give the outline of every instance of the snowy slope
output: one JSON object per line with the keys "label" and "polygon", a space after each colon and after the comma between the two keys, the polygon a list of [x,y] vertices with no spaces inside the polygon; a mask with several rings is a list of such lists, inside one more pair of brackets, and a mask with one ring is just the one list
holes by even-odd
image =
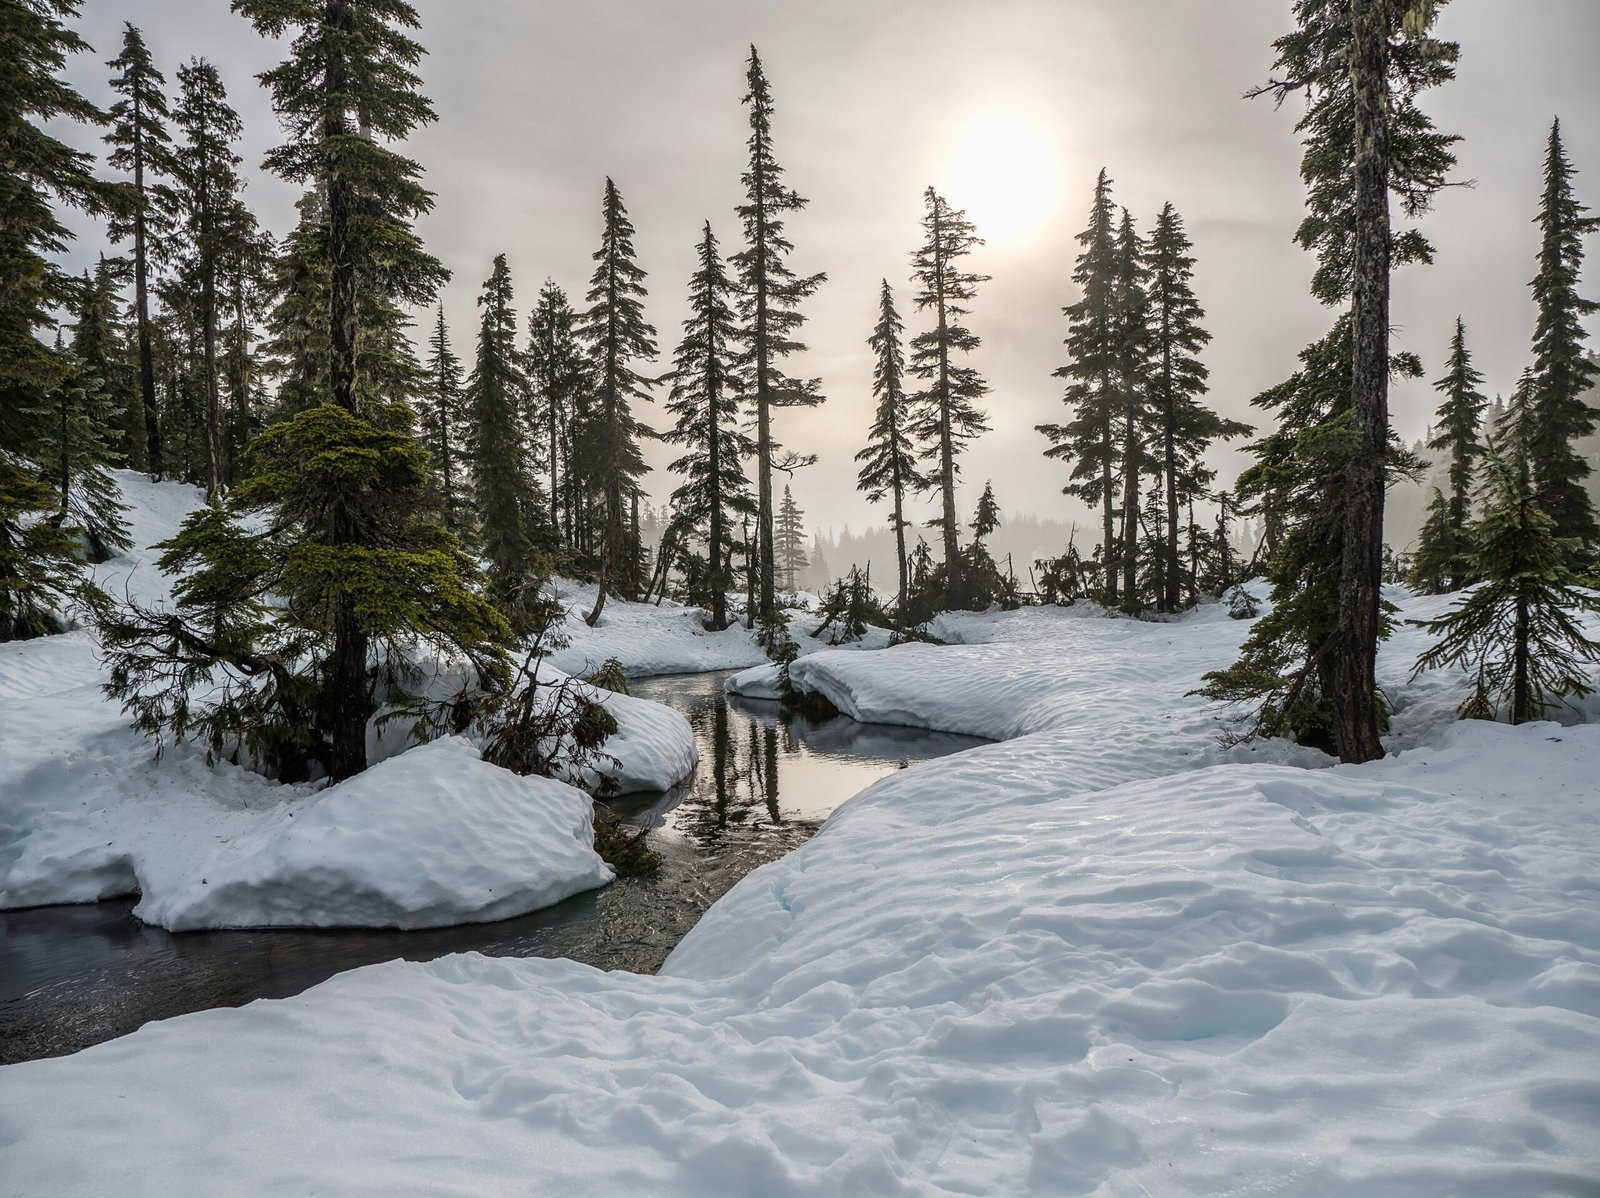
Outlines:
{"label": "snowy slope", "polygon": [[[81,630],[0,648],[0,908],[90,900],[141,892],[140,917],[173,928],[273,924],[420,926],[491,919],[525,912],[609,880],[610,873],[586,845],[574,856],[574,837],[591,819],[588,797],[560,784],[518,780],[477,760],[414,747],[353,781],[324,792],[276,784],[226,762],[210,767],[194,745],[168,746],[162,756],[98,690],[103,677],[91,633]],[[682,715],[657,703],[603,694],[620,727],[606,747],[621,763],[614,771],[622,791],[665,790],[692,772],[698,759],[692,732]],[[172,535],[202,500],[197,489],[118,471],[136,550],[96,568],[97,578],[114,594],[170,598],[149,546]],[[370,736],[374,762],[400,749],[405,730],[394,724],[386,737]]]}
{"label": "snowy slope", "polygon": [[813,657],[806,668],[864,715],[1013,737],[899,772],[846,804],[808,845],[749,876],[709,912],[655,978],[603,973],[571,962],[457,957],[353,971],[295,999],[185,1016],[70,1057],[0,1069],[0,1174],[22,1194],[547,1194],[744,1196],[1357,1194],[1379,1198],[1595,1193],[1600,1187],[1600,963],[1599,726],[1437,724],[1451,679],[1401,689],[1398,650],[1384,662],[1409,750],[1373,765],[1310,770],[1272,762],[1281,745],[1220,765],[1210,717],[1181,696],[1202,670],[1226,663],[1245,628],[1212,612],[1164,627],[1057,612],[964,618],[967,644],[907,666],[922,649]]}

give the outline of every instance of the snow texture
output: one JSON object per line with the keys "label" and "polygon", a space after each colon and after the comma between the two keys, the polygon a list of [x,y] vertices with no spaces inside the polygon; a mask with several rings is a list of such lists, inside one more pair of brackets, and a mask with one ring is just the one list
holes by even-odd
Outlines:
{"label": "snow texture", "polygon": [[[92,635],[80,630],[0,648],[0,908],[87,901],[138,892],[140,918],[174,929],[273,925],[417,927],[488,920],[524,913],[611,879],[585,838],[593,810],[585,793],[559,783],[519,778],[483,763],[464,741],[400,750],[404,730],[392,724],[383,737],[369,735],[376,763],[366,774],[327,790],[281,785],[226,762],[210,766],[195,745],[168,746],[160,758],[99,689],[102,676]],[[682,715],[657,703],[601,692],[620,729],[605,748],[618,759],[619,791],[667,789],[693,772],[697,757],[692,731]],[[106,588],[155,600],[169,596],[148,546],[173,535],[202,499],[197,489],[118,472],[137,550],[95,569]]]}
{"label": "snow texture", "polygon": [[603,972],[568,961],[461,956],[353,970],[297,998],[182,1016],[72,1056],[0,1069],[0,1175],[17,1193],[427,1195],[514,1193],[792,1198],[855,1195],[1362,1195],[1366,1198],[1592,1194],[1600,1190],[1600,849],[1595,838],[1600,726],[1441,724],[1459,679],[1402,685],[1417,635],[1403,631],[1385,652],[1384,683],[1397,702],[1396,755],[1364,767],[1302,768],[1323,759],[1275,745],[1220,752],[1215,716],[1183,693],[1234,653],[1246,627],[1212,609],[1164,626],[1055,610],[949,618],[941,635],[964,644],[811,657],[796,672],[859,718],[1011,739],[899,771],[843,806],[809,844],[748,876],[705,915],[656,977]]}

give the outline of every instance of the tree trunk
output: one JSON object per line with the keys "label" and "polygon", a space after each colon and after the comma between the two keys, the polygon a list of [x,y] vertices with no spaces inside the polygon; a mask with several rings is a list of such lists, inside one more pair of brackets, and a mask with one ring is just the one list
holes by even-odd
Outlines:
{"label": "tree trunk", "polygon": [[1128,408],[1124,423],[1123,466],[1123,551],[1121,555],[1122,579],[1122,610],[1129,615],[1137,611],[1137,548],[1139,536],[1139,479],[1137,434],[1133,395],[1127,397]]}
{"label": "tree trunk", "polygon": [[149,471],[152,480],[160,482],[164,471],[154,374],[153,351],[148,301],[148,253],[145,209],[147,197],[144,181],[144,136],[140,90],[135,86],[132,97],[135,207],[134,216],[134,266],[135,298],[140,384],[143,406]]}
{"label": "tree trunk", "polygon": [[1352,451],[1344,470],[1344,525],[1340,575],[1337,659],[1333,697],[1336,745],[1342,762],[1364,762],[1384,756],[1378,729],[1375,665],[1379,631],[1384,487],[1388,424],[1390,240],[1388,200],[1389,143],[1388,86],[1388,7],[1384,0],[1351,0],[1354,39],[1351,66],[1356,115],[1356,192],[1353,326]]}
{"label": "tree trunk", "polygon": [[608,556],[603,548],[598,573],[598,591],[596,601],[590,612],[584,618],[587,626],[594,627],[597,623],[607,599],[608,577]]}
{"label": "tree trunk", "polygon": [[768,328],[767,261],[768,254],[765,203],[765,151],[759,126],[755,132],[756,142],[752,147],[753,180],[751,190],[758,208],[756,223],[753,349],[756,369],[758,493],[757,498],[757,595],[761,619],[765,625],[775,617],[775,561],[770,384],[770,353]]}
{"label": "tree trunk", "polygon": [[[355,385],[356,367],[356,275],[349,224],[355,202],[351,181],[341,168],[328,169],[326,184],[328,205],[330,273],[330,367],[332,402],[352,413],[356,411]],[[327,0],[326,23],[342,40],[354,37],[351,0]],[[322,132],[325,151],[328,142],[343,139],[349,132],[347,113],[329,107],[325,112]],[[348,86],[344,64],[336,55],[326,64],[324,96],[344,93]]]}
{"label": "tree trunk", "polygon": [[1515,610],[1513,660],[1513,686],[1511,722],[1514,726],[1536,718],[1532,708],[1530,681],[1529,608],[1526,596],[1520,593],[1516,599]]}
{"label": "tree trunk", "polygon": [[949,349],[945,297],[945,271],[939,203],[936,197],[933,209],[932,243],[935,251],[935,275],[939,361],[938,385],[940,425],[940,477],[943,547],[946,569],[946,606],[953,607],[964,600],[954,497],[954,468],[950,409]]}
{"label": "tree trunk", "polygon": [[1163,560],[1164,580],[1163,609],[1169,613],[1177,611],[1181,605],[1179,575],[1177,470],[1175,436],[1175,383],[1173,378],[1170,315],[1164,304],[1163,317],[1163,380],[1164,392],[1163,415],[1163,454],[1166,515],[1166,542],[1159,557]]}
{"label": "tree trunk", "polygon": [[[220,395],[217,359],[217,314],[215,249],[212,236],[209,194],[203,193],[200,199],[202,210],[201,240],[206,244],[202,251],[200,311],[202,333],[207,462],[207,502],[214,506],[219,502],[221,488],[221,460]],[[202,159],[200,170],[202,179],[210,167]]]}
{"label": "tree trunk", "polygon": [[905,608],[909,589],[908,566],[905,543],[905,523],[903,515],[903,486],[897,470],[894,482],[894,512],[899,592],[897,602],[897,615],[901,626],[905,625]]}

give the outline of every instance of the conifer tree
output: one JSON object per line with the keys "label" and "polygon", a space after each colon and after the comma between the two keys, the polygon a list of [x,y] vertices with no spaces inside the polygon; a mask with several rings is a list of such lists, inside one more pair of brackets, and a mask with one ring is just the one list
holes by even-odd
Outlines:
{"label": "conifer tree", "polygon": [[609,590],[614,586],[624,598],[637,598],[640,581],[629,568],[631,554],[626,520],[646,469],[638,441],[650,432],[632,413],[632,400],[648,400],[647,379],[634,368],[636,363],[653,361],[657,354],[654,328],[643,319],[644,272],[635,262],[634,229],[615,184],[607,177],[603,202],[604,229],[601,246],[591,257],[597,263],[586,298],[590,306],[583,316],[577,333],[589,348],[594,394],[588,420],[575,440],[584,443],[586,477],[600,501],[602,526],[599,532],[599,589],[595,606],[586,619],[592,626],[598,619]]}
{"label": "conifer tree", "polygon": [[93,273],[83,272],[80,295],[73,307],[75,321],[70,345],[89,377],[99,379],[110,403],[109,416],[115,430],[107,433],[107,445],[116,460],[135,470],[147,470],[147,446],[135,358],[122,316],[119,292],[126,263],[101,256]]}
{"label": "conifer tree", "polygon": [[1194,260],[1181,217],[1170,202],[1160,212],[1147,249],[1148,290],[1152,343],[1151,395],[1158,434],[1155,450],[1166,525],[1159,552],[1161,588],[1157,603],[1161,611],[1177,611],[1185,602],[1179,538],[1179,512],[1210,489],[1216,473],[1204,464],[1204,454],[1215,440],[1247,435],[1252,429],[1243,422],[1223,418],[1199,399],[1207,390],[1208,371],[1198,355],[1211,336],[1200,324],[1204,314],[1191,288]]}
{"label": "conifer tree", "polygon": [[561,529],[569,546],[573,545],[574,489],[572,481],[573,449],[571,442],[571,428],[586,385],[585,362],[575,331],[576,318],[563,289],[547,278],[541,289],[530,320],[529,371],[536,408],[532,425],[542,432],[549,487],[552,525]]}
{"label": "conifer tree", "polygon": [[156,393],[149,297],[152,258],[162,250],[171,230],[173,198],[168,180],[173,168],[171,140],[164,123],[170,118],[163,74],[155,65],[139,29],[125,22],[122,53],[106,65],[119,72],[110,83],[120,98],[110,109],[111,127],[104,140],[113,147],[107,165],[129,176],[130,201],[113,213],[108,228],[113,241],[132,240],[138,366],[147,442],[146,456],[152,478],[161,479],[164,469]]}
{"label": "conifer tree", "polygon": [[910,398],[904,390],[905,361],[902,345],[903,323],[895,307],[892,291],[886,279],[881,282],[878,322],[868,342],[874,354],[873,392],[877,403],[867,445],[855,455],[862,464],[857,485],[874,504],[888,498],[892,505],[892,524],[896,540],[898,605],[902,610],[910,592],[905,531],[910,524],[904,513],[909,494],[927,489],[928,481],[917,465],[919,452],[909,432],[913,416]]}
{"label": "conifer tree", "polygon": [[1582,236],[1600,227],[1600,218],[1583,215],[1588,209],[1574,198],[1571,181],[1575,173],[1562,146],[1560,122],[1554,121],[1550,131],[1544,168],[1544,187],[1537,222],[1541,235],[1537,273],[1531,284],[1538,312],[1534,337],[1533,400],[1536,434],[1530,444],[1531,466],[1542,508],[1554,522],[1557,538],[1577,540],[1582,554],[1591,559],[1600,547],[1600,527],[1584,483],[1592,468],[1573,443],[1596,429],[1597,415],[1584,396],[1600,373],[1600,365],[1584,353],[1584,318],[1600,309],[1600,303],[1581,297],[1576,290],[1583,257]]}
{"label": "conifer tree", "polygon": [[519,631],[531,631],[532,596],[543,574],[537,551],[548,546],[545,503],[531,472],[522,418],[528,383],[516,345],[516,313],[512,307],[513,289],[505,254],[497,255],[478,302],[482,313],[475,366],[467,381],[463,402],[468,417],[466,447],[472,475],[472,494],[477,520],[477,540],[489,565],[488,575],[496,597],[511,615],[512,626]]}
{"label": "conifer tree", "polygon": [[1070,480],[1063,491],[1101,510],[1101,555],[1106,603],[1117,604],[1119,578],[1111,566],[1115,550],[1117,363],[1116,234],[1109,176],[1103,168],[1098,176],[1088,225],[1076,240],[1083,246],[1071,278],[1083,290],[1079,302],[1062,309],[1068,321],[1068,363],[1056,370],[1054,376],[1068,380],[1064,400],[1073,414],[1067,425],[1045,424],[1036,427],[1052,442],[1045,456],[1071,462]]}
{"label": "conifer tree", "polygon": [[773,472],[802,466],[808,460],[782,451],[773,431],[773,408],[815,405],[823,402],[819,380],[793,378],[781,369],[783,359],[806,348],[796,337],[804,318],[798,306],[826,280],[826,274],[797,275],[786,261],[793,248],[785,233],[785,214],[802,209],[809,202],[781,180],[784,172],[773,151],[771,121],[774,105],[759,55],[752,44],[746,74],[748,90],[743,99],[750,113],[749,161],[741,179],[746,199],[736,210],[744,228],[745,248],[732,257],[743,288],[739,310],[743,324],[740,369],[747,379],[755,408],[757,453],[757,616],[770,642],[776,635]]}
{"label": "conifer tree", "polygon": [[790,487],[786,485],[776,518],[775,533],[778,574],[783,580],[784,589],[791,592],[796,589],[798,579],[809,565],[805,547],[804,514],[792,496]]}
{"label": "conifer tree", "polygon": [[269,268],[265,287],[270,297],[260,354],[264,370],[276,379],[276,394],[268,419],[285,419],[329,398],[328,303],[325,204],[318,189],[305,192],[297,204],[299,215],[294,229],[284,238]]}
{"label": "conifer tree", "polygon": [[1117,237],[1115,289],[1116,309],[1116,356],[1117,416],[1122,487],[1122,525],[1119,544],[1108,558],[1108,567],[1121,570],[1121,601],[1124,612],[1137,612],[1141,602],[1138,574],[1138,547],[1140,543],[1140,479],[1153,465],[1149,450],[1153,412],[1150,404],[1152,344],[1149,305],[1144,282],[1142,248],[1127,208],[1123,209]]}
{"label": "conifer tree", "polygon": [[[1474,690],[1459,711],[1462,718],[1495,719],[1503,708],[1511,724],[1540,719],[1553,705],[1586,696],[1593,690],[1589,671],[1600,662],[1600,644],[1586,636],[1579,622],[1581,615],[1600,615],[1600,596],[1584,587],[1572,564],[1577,555],[1574,541],[1557,536],[1555,520],[1539,506],[1523,436],[1513,434],[1498,450],[1492,445],[1485,457],[1486,475],[1482,515],[1473,530],[1475,572],[1485,580],[1442,617],[1420,625],[1439,639],[1419,658],[1414,673],[1449,665],[1468,670]],[[1528,432],[1535,438],[1543,435],[1536,418]]]}
{"label": "conifer tree", "polygon": [[703,538],[706,549],[702,594],[690,596],[709,605],[713,631],[728,627],[726,596],[733,583],[731,559],[736,543],[732,530],[733,515],[753,516],[756,510],[741,463],[755,452],[755,442],[741,429],[742,383],[731,364],[738,332],[732,300],[735,293],[710,225],[707,221],[698,249],[699,267],[690,281],[690,315],[683,323],[684,335],[675,354],[669,410],[677,419],[667,437],[686,451],[670,468],[685,479],[672,495],[677,521]]}
{"label": "conifer tree", "polygon": [[959,472],[958,456],[972,439],[989,429],[977,404],[989,388],[977,370],[958,359],[978,348],[982,340],[962,323],[979,285],[989,277],[961,269],[961,260],[983,242],[962,210],[953,209],[931,186],[925,190],[924,243],[912,256],[917,309],[932,309],[935,327],[912,338],[911,373],[927,384],[913,399],[915,415],[910,434],[924,445],[923,458],[935,464],[931,475],[941,499],[941,513],[935,522],[942,530],[946,600],[951,607],[965,602],[954,491]]}
{"label": "conifer tree", "polygon": [[1479,435],[1486,400],[1478,389],[1483,376],[1472,367],[1462,321],[1458,315],[1446,374],[1433,385],[1445,397],[1436,411],[1435,435],[1426,443],[1429,449],[1448,455],[1448,498],[1436,493],[1420,533],[1412,583],[1431,593],[1459,589],[1471,580],[1470,562],[1471,544],[1467,534],[1474,466],[1482,448]]}
{"label": "conifer tree", "polygon": [[427,381],[419,405],[421,438],[430,451],[435,484],[439,493],[442,521],[447,531],[460,537],[462,530],[462,508],[464,504],[464,467],[463,440],[466,429],[466,414],[462,388],[461,361],[451,348],[443,308],[441,304],[437,310],[434,330],[429,341],[429,354],[426,364]]}
{"label": "conifer tree", "polygon": [[58,337],[57,349],[67,364],[67,373],[48,393],[41,423],[43,433],[36,451],[58,492],[58,522],[82,536],[87,558],[98,563],[132,546],[123,516],[127,509],[107,468],[120,460],[110,440],[119,426],[117,403],[105,388],[103,379],[91,372],[77,352],[61,349]]}
{"label": "conifer tree", "polygon": [[240,199],[239,158],[231,148],[242,132],[241,121],[228,103],[222,82],[214,66],[202,58],[178,69],[180,97],[174,120],[186,139],[173,156],[173,174],[196,279],[196,313],[201,339],[205,409],[206,485],[208,501],[216,503],[223,480],[223,434],[218,344],[220,299],[219,278],[231,254],[243,253],[236,243],[255,237],[254,222]]}

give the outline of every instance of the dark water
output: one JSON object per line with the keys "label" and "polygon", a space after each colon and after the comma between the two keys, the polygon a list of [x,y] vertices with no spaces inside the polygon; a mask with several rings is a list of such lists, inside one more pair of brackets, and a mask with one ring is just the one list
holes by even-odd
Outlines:
{"label": "dark water", "polygon": [[417,931],[283,929],[174,933],[141,924],[131,914],[135,899],[0,912],[0,1063],[63,1054],[130,1032],[146,1022],[200,1009],[294,995],[346,969],[398,958],[420,961],[467,949],[502,956],[564,956],[602,967],[654,972],[706,909],[746,873],[802,844],[838,804],[902,765],[982,743],[970,738],[782,713],[776,705],[724,697],[724,672],[639,680],[632,693],[676,707],[691,720],[702,757],[695,777],[671,792],[618,798],[611,806],[629,822],[670,831],[650,838],[665,860],[658,877],[621,880],[539,912],[493,923]]}

